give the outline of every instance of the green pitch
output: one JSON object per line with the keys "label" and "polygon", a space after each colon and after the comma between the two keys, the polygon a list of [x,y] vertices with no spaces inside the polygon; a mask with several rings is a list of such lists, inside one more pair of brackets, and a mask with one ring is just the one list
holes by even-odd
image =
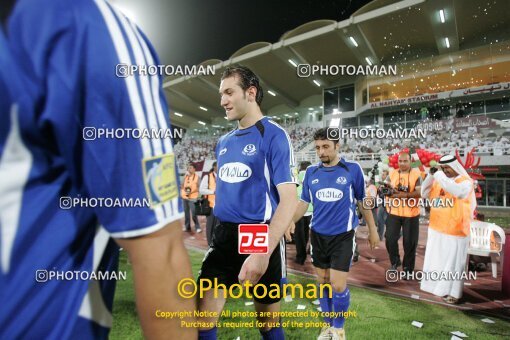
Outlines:
{"label": "green pitch", "polygon": [[[469,339],[510,339],[510,322],[492,317],[494,324],[488,324],[481,321],[485,316],[472,312],[464,312],[449,308],[382,294],[365,289],[350,287],[351,295],[351,303],[350,310],[356,313],[356,317],[351,317],[346,320],[345,328],[348,339],[451,339],[451,331],[459,331],[469,336]],[[115,297],[113,313],[114,322],[110,335],[110,339],[143,339],[137,316],[135,307],[131,268],[127,261],[126,252],[121,252],[120,266],[119,270],[127,272],[127,281],[118,281]],[[222,327],[218,332],[218,339],[236,339],[239,335],[241,339],[260,339],[258,330],[254,329]],[[320,328],[310,327],[306,328],[285,328],[286,339],[316,339]],[[282,302],[282,311],[297,311],[297,305],[305,305],[305,311],[317,311],[317,306],[313,304],[311,300],[301,299],[294,299],[290,302]],[[235,300],[231,299],[227,302],[225,310],[236,311],[254,311],[253,306],[246,306],[244,299]],[[195,277],[198,272],[203,257],[202,253],[189,250]],[[253,318],[233,317],[223,317],[219,320],[226,325],[233,325],[253,321]],[[309,278],[296,275],[291,275],[288,281],[292,283],[300,283],[304,285],[314,282]],[[322,321],[310,318],[293,318],[286,321],[301,322],[308,325]],[[417,328],[411,325],[414,320],[423,323],[423,328]]]}

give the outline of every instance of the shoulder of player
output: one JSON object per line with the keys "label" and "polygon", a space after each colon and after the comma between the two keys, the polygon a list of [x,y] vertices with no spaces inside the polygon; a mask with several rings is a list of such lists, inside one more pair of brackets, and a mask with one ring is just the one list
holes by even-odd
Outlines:
{"label": "shoulder of player", "polygon": [[359,169],[362,173],[363,171],[361,166],[357,161],[351,160],[349,160],[342,158],[341,161],[342,162],[350,169],[354,169],[358,170]]}
{"label": "shoulder of player", "polygon": [[263,125],[265,130],[265,134],[269,137],[285,138],[289,140],[290,143],[290,139],[286,130],[277,123],[270,119],[266,117],[267,118],[263,120]]}

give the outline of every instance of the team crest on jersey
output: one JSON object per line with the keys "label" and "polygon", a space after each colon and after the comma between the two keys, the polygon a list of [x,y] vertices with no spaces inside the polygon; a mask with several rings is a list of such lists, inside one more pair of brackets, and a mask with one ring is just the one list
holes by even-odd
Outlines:
{"label": "team crest on jersey", "polygon": [[219,154],[220,156],[226,153],[227,152],[227,148],[224,148],[220,150]]}
{"label": "team crest on jersey", "polygon": [[252,173],[252,169],[244,163],[236,162],[230,162],[232,163],[227,163],[222,166],[219,170],[219,178],[223,181],[229,183],[238,183],[246,180],[251,177]]}
{"label": "team crest on jersey", "polygon": [[337,178],[336,183],[338,184],[345,185],[347,183],[347,179],[345,177],[341,176]]}
{"label": "team crest on jersey", "polygon": [[242,152],[243,155],[250,156],[255,155],[257,150],[254,144],[249,144],[245,146]]}
{"label": "team crest on jersey", "polygon": [[312,179],[312,184],[314,184],[319,183],[319,179],[314,179],[313,181]]}
{"label": "team crest on jersey", "polygon": [[343,198],[343,193],[341,190],[334,188],[325,188],[317,191],[315,197],[319,200],[325,202],[332,202],[337,201]]}
{"label": "team crest on jersey", "polygon": [[143,159],[142,161],[144,180],[147,195],[151,204],[151,208],[157,206],[175,198],[178,197],[178,192],[175,165],[175,154],[166,154],[150,158]]}

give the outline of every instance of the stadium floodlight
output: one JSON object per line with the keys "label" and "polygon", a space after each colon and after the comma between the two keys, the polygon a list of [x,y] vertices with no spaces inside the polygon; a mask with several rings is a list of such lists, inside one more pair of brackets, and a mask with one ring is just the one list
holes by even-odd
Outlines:
{"label": "stadium floodlight", "polygon": [[200,109],[204,111],[208,111],[208,109],[202,106],[199,106]]}
{"label": "stadium floodlight", "polygon": [[314,80],[313,79],[313,82],[316,86],[320,87],[322,85],[318,82],[320,81]]}
{"label": "stadium floodlight", "polygon": [[442,9],[440,10],[439,11],[439,12],[441,23],[445,23],[445,19],[444,10]]}
{"label": "stadium floodlight", "polygon": [[183,117],[183,114],[176,112],[174,112],[175,115],[181,117]]}
{"label": "stadium floodlight", "polygon": [[288,59],[288,62],[295,67],[297,67],[296,61],[295,63],[292,59]]}
{"label": "stadium floodlight", "polygon": [[276,96],[276,93],[272,92],[274,91],[269,90],[267,91],[270,95],[275,96]]}
{"label": "stadium floodlight", "polygon": [[450,43],[448,37],[446,37],[445,40],[446,48],[450,48]]}
{"label": "stadium floodlight", "polygon": [[358,47],[358,44],[355,39],[351,36],[349,38],[351,42],[352,42],[355,47]]}
{"label": "stadium floodlight", "polygon": [[202,121],[198,121],[198,123],[204,126],[206,125],[206,123]]}
{"label": "stadium floodlight", "polygon": [[369,66],[372,66],[372,63],[369,57],[366,57],[365,59]]}

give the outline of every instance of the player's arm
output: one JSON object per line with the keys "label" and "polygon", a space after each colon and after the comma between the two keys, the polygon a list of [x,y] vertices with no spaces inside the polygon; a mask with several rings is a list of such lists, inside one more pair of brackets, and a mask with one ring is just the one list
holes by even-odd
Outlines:
{"label": "player's arm", "polygon": [[371,209],[365,208],[362,203],[366,196],[365,190],[364,175],[361,167],[358,163],[357,166],[353,167],[354,177],[353,175],[354,180],[353,185],[354,195],[356,199],[359,210],[366,222],[368,227],[369,233],[369,242],[371,249],[374,249],[378,244],[380,240],[379,239],[375,223]]}
{"label": "player's arm", "polygon": [[300,200],[297,202],[297,206],[292,219],[292,222],[295,223],[301,219],[304,215],[308,209],[309,205],[310,204],[302,200]]}
{"label": "player's arm", "polygon": [[377,230],[373,216],[372,211],[369,209],[364,208],[362,202],[358,202],[357,204],[360,212],[362,216],[366,222],[369,230],[369,242],[371,249],[374,249],[378,244],[380,242]]}
{"label": "player's arm", "polygon": [[167,312],[183,312],[188,311],[192,314],[196,308],[194,299],[184,299],[178,293],[178,285],[181,280],[187,278],[193,280],[189,258],[182,240],[181,224],[178,219],[165,227],[154,233],[135,238],[115,239],[118,244],[127,251],[132,266],[137,308],[145,339],[165,339],[183,337],[189,337],[189,339],[196,337],[196,330],[192,328],[181,327],[179,318],[164,319],[156,317],[156,311]]}

